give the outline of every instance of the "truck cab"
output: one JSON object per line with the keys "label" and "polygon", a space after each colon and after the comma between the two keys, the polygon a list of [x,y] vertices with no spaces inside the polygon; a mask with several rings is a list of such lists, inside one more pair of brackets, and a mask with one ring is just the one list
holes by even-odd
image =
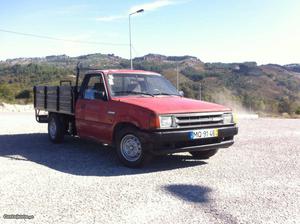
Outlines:
{"label": "truck cab", "polygon": [[[80,87],[63,87],[71,90],[64,90],[62,86],[56,88],[56,108],[49,110],[48,103],[40,99],[55,98],[55,96],[48,96],[50,87],[35,87],[35,107],[37,111],[37,120],[48,122],[48,131],[50,140],[55,143],[61,143],[64,135],[69,134],[78,136],[82,138],[92,139],[102,143],[110,145],[114,147],[120,160],[125,166],[134,167],[141,166],[151,158],[156,155],[169,154],[181,152],[188,152],[196,159],[207,159],[216,153],[221,148],[226,148],[234,144],[234,136],[239,132],[231,109],[221,105],[187,98],[183,97],[170,82],[160,74],[153,72],[137,70],[96,70],[86,73]],[[72,106],[67,112],[58,110],[68,103]],[[39,110],[45,110],[49,113],[44,118],[39,115]],[[65,95],[69,95],[69,100]]]}

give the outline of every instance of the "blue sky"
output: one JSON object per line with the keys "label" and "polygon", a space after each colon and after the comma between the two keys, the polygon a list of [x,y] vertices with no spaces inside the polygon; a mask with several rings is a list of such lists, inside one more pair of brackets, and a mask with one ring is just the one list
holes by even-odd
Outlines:
{"label": "blue sky", "polygon": [[[156,53],[168,55],[193,55],[205,62],[233,62],[256,61],[260,64],[269,63],[283,64],[300,62],[300,0],[253,0],[249,1],[243,0],[153,0],[131,1],[113,0],[109,1],[93,0],[88,1],[78,0],[69,1],[63,0],[40,1],[36,0],[19,1],[15,0],[6,1],[0,0],[0,61],[8,58],[40,56],[63,54],[73,56],[91,53],[112,53],[129,59],[128,32],[128,13],[141,8],[145,9],[144,13],[132,16],[132,39],[134,48],[133,53],[134,57],[150,53]],[[87,42],[97,42],[97,44],[81,43],[43,39],[3,32],[5,30],[47,36],[54,38]],[[107,45],[102,43],[110,43],[118,45]]]}

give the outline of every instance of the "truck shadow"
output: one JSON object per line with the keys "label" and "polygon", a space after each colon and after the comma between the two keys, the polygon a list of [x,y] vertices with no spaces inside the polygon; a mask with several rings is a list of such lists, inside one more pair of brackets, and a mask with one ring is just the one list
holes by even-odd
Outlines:
{"label": "truck shadow", "polygon": [[242,223],[238,219],[231,214],[227,212],[222,208],[218,204],[211,195],[213,193],[213,189],[209,187],[200,185],[182,184],[171,184],[162,186],[162,190],[176,198],[180,200],[200,206],[202,211],[206,214],[212,217],[218,223],[231,223],[233,224],[238,223]]}
{"label": "truck shadow", "polygon": [[167,192],[176,197],[185,201],[196,203],[207,203],[210,201],[209,194],[212,190],[211,188],[202,186],[185,184],[170,184],[172,185],[167,185],[163,187],[163,190],[167,191]]}
{"label": "truck shadow", "polygon": [[49,142],[47,134],[35,133],[31,134],[0,135],[0,156],[23,162],[29,161],[37,163],[58,171],[75,175],[92,176],[111,176],[132,175],[162,171],[202,165],[206,164],[204,161],[194,160],[189,156],[177,155],[157,157],[143,168],[137,169],[133,169],[127,168],[120,164],[114,151],[109,148],[93,142],[82,140],[78,138],[67,137],[64,144],[53,144]]}

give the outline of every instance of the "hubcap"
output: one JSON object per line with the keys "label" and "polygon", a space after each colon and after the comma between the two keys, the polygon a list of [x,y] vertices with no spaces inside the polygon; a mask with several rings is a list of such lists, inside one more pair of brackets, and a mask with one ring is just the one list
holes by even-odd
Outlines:
{"label": "hubcap", "polygon": [[142,152],[142,148],[140,140],[135,136],[131,134],[128,134],[123,137],[120,144],[121,153],[123,157],[127,160],[132,162],[137,161],[140,157]]}
{"label": "hubcap", "polygon": [[57,127],[56,126],[55,120],[52,118],[49,125],[49,133],[51,138],[54,139],[56,134]]}

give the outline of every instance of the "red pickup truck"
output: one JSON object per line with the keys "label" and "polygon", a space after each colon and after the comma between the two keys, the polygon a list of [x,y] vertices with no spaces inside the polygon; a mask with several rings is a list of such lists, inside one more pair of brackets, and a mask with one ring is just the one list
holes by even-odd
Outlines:
{"label": "red pickup truck", "polygon": [[[196,159],[207,159],[216,153],[219,148],[226,148],[234,144],[234,136],[239,132],[232,112],[229,108],[217,104],[185,98],[176,89],[172,84],[161,75],[153,72],[136,70],[94,70],[86,73],[80,87],[78,86],[79,74],[76,79],[76,85],[63,85],[63,80],[60,86],[34,86],[34,105],[36,112],[36,121],[43,123],[48,123],[48,131],[49,139],[55,143],[61,143],[66,135],[78,136],[82,138],[92,139],[111,146],[116,149],[118,157],[123,164],[130,167],[137,167],[143,165],[152,155],[170,154],[180,152],[188,152]],[[48,113],[41,115],[40,111],[47,111]]]}

